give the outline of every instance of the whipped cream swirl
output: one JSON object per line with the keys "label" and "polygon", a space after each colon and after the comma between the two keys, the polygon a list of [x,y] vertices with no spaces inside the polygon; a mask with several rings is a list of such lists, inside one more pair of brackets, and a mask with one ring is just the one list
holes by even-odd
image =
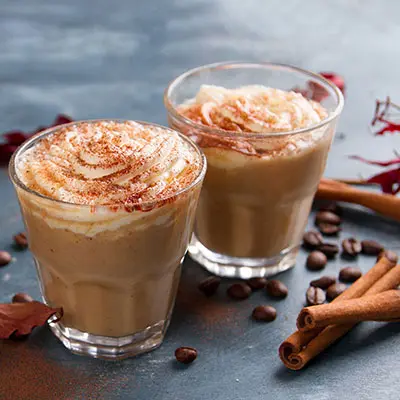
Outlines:
{"label": "whipped cream swirl", "polygon": [[76,204],[95,205],[128,206],[167,199],[192,183],[200,173],[201,159],[195,150],[177,134],[163,128],[129,121],[96,121],[92,122],[82,122],[59,128],[39,141],[30,149],[20,156],[17,166],[17,173],[22,182],[31,189],[50,198]]}
{"label": "whipped cream swirl", "polygon": [[227,89],[223,87],[207,85],[202,85],[195,98],[187,101],[178,108],[179,112],[190,120],[203,125],[234,132],[262,133],[285,132],[308,127],[317,124],[327,117],[327,112],[319,103],[306,99],[302,94],[291,91],[290,92],[258,85],[245,86],[234,89]]}

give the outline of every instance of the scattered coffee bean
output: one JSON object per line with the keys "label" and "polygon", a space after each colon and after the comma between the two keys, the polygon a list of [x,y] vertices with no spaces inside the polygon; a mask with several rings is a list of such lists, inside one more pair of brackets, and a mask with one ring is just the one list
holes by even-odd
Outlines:
{"label": "scattered coffee bean", "polygon": [[384,250],[380,252],[377,258],[377,261],[381,259],[382,257],[386,257],[392,264],[396,265],[398,261],[398,255],[394,251],[388,250]]}
{"label": "scattered coffee bean", "polygon": [[252,292],[251,287],[245,283],[235,283],[230,286],[227,290],[227,295],[233,299],[239,300],[243,300],[248,298]]}
{"label": "scattered coffee bean", "polygon": [[327,288],[326,296],[330,301],[336,298],[337,297],[347,289],[346,285],[342,283],[336,283]]}
{"label": "scattered coffee bean", "polygon": [[319,230],[323,235],[328,236],[337,236],[341,230],[340,226],[332,224],[326,223],[319,223],[317,226]]}
{"label": "scattered coffee bean", "polygon": [[331,212],[340,216],[342,213],[342,208],[335,202],[331,202],[322,205],[319,207],[319,211],[327,211]]}
{"label": "scattered coffee bean", "polygon": [[197,351],[195,348],[189,347],[180,347],[175,350],[175,356],[177,361],[184,364],[189,364],[193,362],[197,357]]}
{"label": "scattered coffee bean", "polygon": [[308,306],[323,304],[326,300],[326,295],[324,291],[320,288],[311,286],[312,287],[309,287],[306,293],[306,297],[307,305],[310,305]]}
{"label": "scattered coffee bean", "polygon": [[255,307],[252,313],[252,318],[258,321],[269,322],[270,322],[276,319],[276,317],[277,313],[275,308],[271,306],[265,305],[261,305],[256,307]]}
{"label": "scattered coffee bean", "polygon": [[367,255],[375,255],[375,256],[379,255],[380,252],[384,250],[384,247],[379,243],[373,240],[365,240],[361,242],[362,248],[362,252]]}
{"label": "scattered coffee bean", "polygon": [[5,251],[0,251],[0,267],[9,264],[11,262],[12,258],[10,254],[11,253],[9,253]]}
{"label": "scattered coffee bean", "polygon": [[314,280],[310,282],[310,286],[317,287],[322,289],[325,290],[330,286],[335,283],[336,283],[336,278],[333,276],[322,276],[321,278]]}
{"label": "scattered coffee bean", "polygon": [[267,284],[266,285],[266,291],[269,296],[282,299],[286,297],[288,294],[288,290],[286,286],[281,281],[277,280],[268,280]]}
{"label": "scattered coffee bean", "polygon": [[208,297],[211,296],[216,293],[217,290],[220,285],[221,281],[222,280],[218,277],[214,276],[210,276],[199,283],[198,288],[201,291]]}
{"label": "scattered coffee bean", "polygon": [[247,281],[247,283],[251,288],[253,290],[258,290],[262,289],[266,286],[267,280],[268,279],[264,278],[260,277],[261,278],[252,278]]}
{"label": "scattered coffee bean", "polygon": [[307,269],[315,271],[320,270],[324,268],[326,266],[327,262],[327,257],[323,252],[315,250],[311,252],[307,258],[306,263]]}
{"label": "scattered coffee bean", "polygon": [[19,233],[13,237],[15,244],[21,249],[26,249],[28,246],[28,241],[25,233],[21,232],[22,233]]}
{"label": "scattered coffee bean", "polygon": [[329,211],[318,211],[316,215],[315,221],[317,225],[321,223],[333,224],[334,225],[340,225],[341,221],[341,218],[336,214]]}
{"label": "scattered coffee bean", "polygon": [[323,239],[322,234],[314,230],[313,230],[306,232],[303,237],[303,246],[308,249],[312,250],[315,249],[323,243]]}
{"label": "scattered coffee bean", "polygon": [[23,303],[32,302],[33,300],[33,298],[29,295],[25,293],[16,293],[12,298],[12,302],[15,303]]}
{"label": "scattered coffee bean", "polygon": [[362,271],[357,267],[345,267],[340,270],[339,276],[339,280],[343,282],[354,282],[362,276]]}
{"label": "scattered coffee bean", "polygon": [[324,243],[318,247],[318,251],[319,251],[325,254],[328,259],[331,259],[335,257],[339,251],[339,247],[335,244],[329,243]]}
{"label": "scattered coffee bean", "polygon": [[342,245],[343,255],[346,256],[351,257],[355,257],[360,253],[362,249],[361,242],[356,239],[352,237],[346,239],[342,241]]}

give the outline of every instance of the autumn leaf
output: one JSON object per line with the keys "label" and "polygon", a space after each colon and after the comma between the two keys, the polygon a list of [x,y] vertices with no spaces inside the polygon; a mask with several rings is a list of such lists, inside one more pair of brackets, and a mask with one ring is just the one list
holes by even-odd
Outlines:
{"label": "autumn leaf", "polygon": [[40,302],[32,301],[33,302],[4,304],[0,304],[0,339],[8,339],[11,335],[22,336],[30,334],[34,327],[43,325],[48,321],[50,317],[55,316],[55,321],[58,321],[62,316],[63,312],[61,308],[52,308]]}

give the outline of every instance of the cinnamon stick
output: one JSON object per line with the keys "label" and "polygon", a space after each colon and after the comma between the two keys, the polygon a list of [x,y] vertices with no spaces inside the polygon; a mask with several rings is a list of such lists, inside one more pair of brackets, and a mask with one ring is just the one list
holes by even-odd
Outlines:
{"label": "cinnamon stick", "polygon": [[330,200],[341,201],[362,205],[381,214],[396,220],[400,222],[400,198],[389,194],[366,191],[355,188],[345,183],[326,178],[322,178],[319,184],[316,196],[318,198]]}
{"label": "cinnamon stick", "polygon": [[[391,261],[384,257],[379,260],[375,266],[368,271],[365,275],[360,278],[344,292],[332,302],[336,302],[343,300],[360,297],[385,275],[394,265]],[[290,365],[290,356],[295,353],[299,353],[303,348],[305,346],[320,333],[322,329],[316,329],[312,331],[304,332],[296,331],[285,340],[280,346],[279,351],[280,356],[284,364]]]}
{"label": "cinnamon stick", "polygon": [[299,314],[297,321],[297,326],[300,331],[305,331],[334,324],[343,324],[356,323],[364,321],[394,321],[400,319],[400,291],[396,290],[391,290],[370,296],[365,296],[355,299],[346,300],[336,303],[326,304],[303,308]]}
{"label": "cinnamon stick", "polygon": [[[297,370],[302,368],[311,360],[337,340],[343,336],[354,327],[354,324],[346,324],[342,325],[331,325],[325,328],[317,337],[310,341],[304,349],[298,353],[289,356],[289,363],[284,363],[288,368]],[[397,265],[383,277],[366,292],[366,295],[370,295],[376,293],[377,290],[388,290],[397,288],[400,284],[400,265]]]}

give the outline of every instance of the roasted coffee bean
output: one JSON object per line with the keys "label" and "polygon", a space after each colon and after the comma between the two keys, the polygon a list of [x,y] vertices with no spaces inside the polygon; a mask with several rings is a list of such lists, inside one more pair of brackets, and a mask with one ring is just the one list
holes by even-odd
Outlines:
{"label": "roasted coffee bean", "polygon": [[354,282],[362,276],[362,271],[357,267],[345,267],[340,270],[339,275],[339,280],[343,282]]}
{"label": "roasted coffee bean", "polygon": [[175,356],[177,361],[184,364],[189,364],[193,362],[197,357],[197,351],[195,348],[189,347],[180,347],[175,350]]}
{"label": "roasted coffee bean", "polygon": [[252,318],[258,321],[266,322],[270,322],[276,319],[276,317],[277,313],[275,308],[271,306],[265,305],[261,305],[256,307],[255,307],[252,313]]}
{"label": "roasted coffee bean", "polygon": [[211,296],[216,293],[217,290],[220,285],[221,281],[222,280],[218,277],[214,276],[210,276],[199,283],[198,288],[201,291],[208,297]]}
{"label": "roasted coffee bean", "polygon": [[342,213],[342,208],[335,202],[331,202],[322,205],[319,207],[319,211],[327,211],[331,212],[340,216]]}
{"label": "roasted coffee bean", "polygon": [[282,299],[286,297],[288,294],[288,290],[287,288],[281,281],[277,280],[268,280],[267,284],[266,285],[266,291],[269,296]]}
{"label": "roasted coffee bean", "polygon": [[241,300],[247,299],[250,295],[252,291],[250,286],[245,283],[241,282],[243,283],[236,283],[231,285],[227,290],[227,292],[228,296],[232,298],[232,299]]}
{"label": "roasted coffee bean", "polygon": [[307,268],[314,271],[320,270],[324,268],[326,266],[327,262],[327,257],[323,252],[315,250],[311,252],[307,258],[306,263]]}
{"label": "roasted coffee bean", "polygon": [[342,283],[336,283],[327,288],[326,295],[326,296],[330,301],[336,298],[337,297],[347,289],[346,285]]}
{"label": "roasted coffee bean", "polygon": [[25,232],[24,234],[23,232],[18,234],[13,237],[15,244],[21,249],[26,249],[28,246],[28,242]]}
{"label": "roasted coffee bean", "polygon": [[0,251],[0,267],[9,264],[11,262],[12,258],[10,254],[11,253],[9,253],[5,251]]}
{"label": "roasted coffee bean", "polygon": [[323,235],[328,236],[337,236],[341,230],[340,226],[332,224],[326,223],[319,223],[317,226],[319,230]]}
{"label": "roasted coffee bean", "polygon": [[331,259],[335,257],[339,251],[339,247],[335,244],[329,243],[324,243],[318,247],[318,251],[319,251],[325,254],[328,259]]}
{"label": "roasted coffee bean", "polygon": [[394,251],[388,250],[384,250],[380,252],[377,258],[377,261],[381,259],[382,257],[386,257],[392,264],[396,265],[398,261],[398,255]]}
{"label": "roasted coffee bean", "polygon": [[266,286],[267,280],[268,279],[264,278],[260,277],[261,278],[252,278],[247,281],[247,283],[251,288],[253,290],[258,290],[262,289]]}
{"label": "roasted coffee bean", "polygon": [[362,249],[361,242],[356,239],[352,237],[346,239],[342,241],[342,245],[343,255],[346,256],[351,257],[355,257],[360,253]]}
{"label": "roasted coffee bean", "polygon": [[12,302],[15,303],[23,303],[32,302],[33,300],[33,298],[29,295],[25,293],[16,293],[12,298]]}
{"label": "roasted coffee bean", "polygon": [[322,276],[321,278],[314,280],[310,282],[310,286],[317,287],[322,289],[325,290],[330,286],[335,283],[336,283],[336,278],[333,276]]}
{"label": "roasted coffee bean", "polygon": [[384,250],[384,247],[379,243],[373,240],[365,240],[361,242],[362,248],[362,252],[367,255],[373,255],[377,256],[381,252]]}
{"label": "roasted coffee bean", "polygon": [[320,288],[311,286],[312,287],[309,287],[306,293],[306,299],[307,305],[311,305],[309,306],[323,304],[326,300],[326,295],[324,291]]}
{"label": "roasted coffee bean", "polygon": [[313,230],[306,232],[303,237],[303,246],[308,249],[312,250],[317,248],[317,247],[323,243],[323,239],[322,235],[318,232],[314,230]]}
{"label": "roasted coffee bean", "polygon": [[315,221],[317,225],[321,223],[324,223],[336,225],[340,225],[341,221],[341,218],[337,215],[329,211],[318,211],[316,215]]}

